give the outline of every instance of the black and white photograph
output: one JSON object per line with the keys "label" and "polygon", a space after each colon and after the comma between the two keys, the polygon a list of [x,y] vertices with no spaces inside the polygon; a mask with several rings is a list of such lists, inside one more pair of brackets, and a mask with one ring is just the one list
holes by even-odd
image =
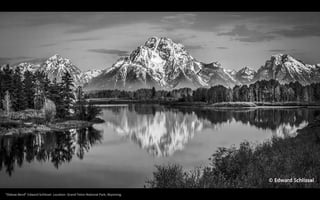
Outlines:
{"label": "black and white photograph", "polygon": [[[247,188],[320,188],[320,12],[253,12],[227,11],[223,12],[183,11],[104,11],[62,11],[21,11],[0,13],[0,188],[40,188],[78,188],[95,188],[142,189],[146,191],[155,188],[213,189],[218,188],[234,189]],[[121,197],[121,192],[95,195]],[[18,196],[15,192],[6,192],[6,196]],[[35,195],[28,192],[20,195],[30,196]]]}

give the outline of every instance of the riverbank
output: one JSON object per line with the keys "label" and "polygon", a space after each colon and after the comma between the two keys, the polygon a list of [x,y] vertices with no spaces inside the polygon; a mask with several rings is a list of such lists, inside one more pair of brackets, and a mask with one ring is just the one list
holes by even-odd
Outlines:
{"label": "riverbank", "polygon": [[95,118],[90,121],[78,120],[70,118],[68,119],[56,119],[50,122],[46,121],[41,111],[29,109],[30,110],[26,110],[17,112],[11,112],[8,116],[2,112],[0,114],[0,135],[24,134],[39,132],[43,133],[47,132],[56,131],[65,131],[71,129],[77,129],[86,128],[91,126],[96,123],[102,123],[105,121],[99,118]]}
{"label": "riverbank", "polygon": [[[44,124],[33,124],[14,121],[8,122],[11,124],[15,124],[15,127],[5,128],[2,126],[0,126],[0,135],[6,135],[23,134],[36,133],[40,132],[43,133],[55,131],[64,131],[72,129],[77,129],[86,128],[91,126],[95,123],[92,122],[76,120],[69,120],[61,122]],[[8,123],[5,124],[8,125]]]}
{"label": "riverbank", "polygon": [[305,127],[298,130],[296,137],[280,138],[274,138],[261,144],[252,144],[248,142],[241,142],[239,149],[233,146],[229,147],[220,147],[210,158],[210,165],[193,169],[189,171],[184,170],[181,165],[175,164],[163,165],[157,166],[152,178],[146,182],[146,187],[153,188],[320,188],[320,115],[315,120]]}
{"label": "riverbank", "polygon": [[158,104],[168,106],[189,107],[214,108],[224,108],[231,107],[229,108],[254,107],[260,107],[258,108],[267,107],[320,107],[320,102],[293,102],[295,101],[289,102],[220,102],[216,103],[198,102],[184,102],[176,100],[153,99],[143,100],[120,99],[110,99],[99,98],[95,99],[89,99],[90,103],[94,104],[95,105],[105,105],[109,104],[114,105],[119,104],[117,105],[128,104]]}

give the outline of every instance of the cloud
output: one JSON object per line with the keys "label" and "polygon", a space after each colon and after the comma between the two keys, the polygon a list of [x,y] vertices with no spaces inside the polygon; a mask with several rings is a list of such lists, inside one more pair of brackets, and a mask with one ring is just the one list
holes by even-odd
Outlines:
{"label": "cloud", "polygon": [[57,43],[49,43],[40,45],[40,47],[48,47],[57,45],[59,43],[55,42]]}
{"label": "cloud", "polygon": [[222,47],[216,47],[217,49],[226,50],[224,49],[228,49],[230,48],[226,47],[220,46]]}
{"label": "cloud", "polygon": [[196,21],[197,15],[193,13],[182,13],[184,14],[178,13],[180,14],[171,15],[162,17],[162,18],[160,21],[164,27],[165,30],[170,31],[180,28],[188,28],[193,25],[194,25]]}
{"label": "cloud", "polygon": [[34,64],[40,64],[45,62],[48,58],[48,57],[39,58],[29,57],[23,57],[23,59],[16,60],[12,61],[13,62],[9,64],[13,65],[16,65],[21,63],[26,62]]}
{"label": "cloud", "polygon": [[288,50],[282,49],[271,49],[269,50],[270,52],[279,53],[284,52]]}
{"label": "cloud", "polygon": [[196,15],[197,14],[189,13],[185,13],[183,14],[179,14],[167,16],[164,16],[161,20],[161,22],[166,23],[172,23],[176,24],[177,23],[187,25],[191,25],[195,23]]}
{"label": "cloud", "polygon": [[257,42],[268,41],[276,39],[276,36],[270,35],[252,35],[254,36],[249,36],[236,39],[237,40],[244,42]]}
{"label": "cloud", "polygon": [[67,41],[73,41],[71,42],[78,41],[93,41],[102,39],[99,37],[84,37],[82,38],[77,38],[66,40]]}
{"label": "cloud", "polygon": [[257,42],[268,41],[272,40],[276,38],[277,37],[271,34],[261,32],[256,30],[248,29],[246,25],[236,25],[232,30],[228,32],[218,33],[219,36],[232,36],[236,37],[234,39],[239,41],[246,42]]}
{"label": "cloud", "polygon": [[192,34],[191,35],[187,35],[185,31],[184,34],[176,34],[170,35],[170,33],[168,37],[174,41],[174,42],[183,44],[186,40],[188,40],[196,38],[196,35]]}
{"label": "cloud", "polygon": [[[44,57],[42,58],[34,58],[22,61],[25,62],[27,62],[35,64],[37,64],[45,62],[48,58],[49,57]],[[53,55],[52,53],[51,57]]]}
{"label": "cloud", "polygon": [[31,59],[33,57],[26,57],[23,56],[19,57],[0,57],[0,63],[1,65],[6,64],[10,64],[14,62],[16,62],[27,59]]}
{"label": "cloud", "polygon": [[287,53],[292,54],[293,53],[297,54],[299,51],[295,49],[272,49],[268,50],[269,52],[276,53]]}
{"label": "cloud", "polygon": [[276,34],[281,36],[294,38],[303,37],[314,36],[319,37],[320,35],[320,26],[317,24],[306,24],[302,25],[298,25],[294,26],[290,29],[279,29],[271,32],[272,34]]}
{"label": "cloud", "polygon": [[185,49],[190,50],[194,50],[201,49],[204,47],[201,45],[184,45]]}
{"label": "cloud", "polygon": [[306,52],[301,51],[297,49],[271,49],[267,51],[277,54],[281,54],[280,53],[284,54],[288,54],[292,56],[296,59],[304,63],[311,64],[315,64],[319,62],[319,61],[318,57],[315,57]]}
{"label": "cloud", "polygon": [[130,54],[128,53],[130,52],[121,50],[113,49],[89,49],[88,51],[97,53],[108,54],[120,56],[127,56]]}
{"label": "cloud", "polygon": [[58,42],[48,43],[40,45],[40,47],[49,47],[54,46],[60,44],[64,42],[75,42],[90,41],[100,40],[102,38],[98,37],[84,37],[82,38],[77,38],[67,39],[63,41]]}

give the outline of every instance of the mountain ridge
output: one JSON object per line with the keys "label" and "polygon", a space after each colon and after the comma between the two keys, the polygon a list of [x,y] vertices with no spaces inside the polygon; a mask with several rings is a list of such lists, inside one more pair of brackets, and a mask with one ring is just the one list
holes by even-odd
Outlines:
{"label": "mountain ridge", "polygon": [[182,87],[189,87],[193,88],[202,87],[208,87],[216,85],[223,85],[229,87],[236,85],[250,84],[260,80],[264,80],[275,79],[282,83],[288,83],[297,81],[304,85],[320,81],[320,65],[309,65],[287,54],[280,54],[272,55],[270,59],[266,61],[265,65],[261,66],[257,71],[247,66],[244,67],[237,71],[223,68],[219,62],[205,63],[201,62],[192,57],[186,50],[182,44],[176,43],[165,37],[157,37],[153,36],[146,41],[145,44],[132,51],[130,55],[119,58],[110,68],[105,70],[98,76],[92,79],[90,84],[86,85],[87,90],[99,88],[100,89],[117,89],[132,90],[140,88],[151,87],[166,89],[170,89]]}
{"label": "mountain ridge", "polygon": [[143,45],[139,46],[135,49],[127,56],[122,56],[109,68],[102,70],[97,70],[91,69],[83,72],[67,58],[64,58],[57,53],[45,60],[40,58],[38,63],[24,62],[14,65],[13,68],[19,67],[23,73],[27,70],[34,72],[38,70],[46,73],[51,81],[55,78],[60,81],[63,73],[67,71],[71,74],[76,86],[80,85],[84,86],[85,90],[108,89],[114,89],[135,90],[141,88],[147,88],[154,87],[157,89],[175,89],[185,87],[195,88],[202,87],[210,87],[216,85],[223,85],[229,87],[236,85],[250,84],[260,80],[267,80],[274,79],[283,84],[297,81],[303,85],[320,82],[320,64],[310,65],[287,54],[277,54],[273,55],[259,68],[255,70],[250,67],[246,66],[238,70],[227,69],[221,66],[220,62],[203,63],[192,57],[182,44],[176,43],[169,38],[152,36]]}

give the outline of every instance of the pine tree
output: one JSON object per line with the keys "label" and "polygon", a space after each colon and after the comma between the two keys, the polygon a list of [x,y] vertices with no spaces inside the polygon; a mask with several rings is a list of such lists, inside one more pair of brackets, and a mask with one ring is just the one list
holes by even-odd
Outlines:
{"label": "pine tree", "polygon": [[62,93],[62,89],[61,84],[57,83],[56,77],[50,84],[49,87],[48,91],[48,96],[47,98],[51,100],[55,103],[56,107],[56,115],[58,118],[62,118],[65,116],[62,116],[63,112],[63,98],[61,94]]}
{"label": "pine tree", "polygon": [[38,110],[40,110],[43,106],[45,101],[45,97],[44,90],[39,80],[36,80],[35,83],[35,89],[34,104],[34,108]]}
{"label": "pine tree", "polygon": [[63,100],[63,107],[61,115],[64,119],[64,117],[69,117],[70,115],[70,110],[75,99],[73,91],[74,85],[73,80],[69,72],[67,70],[64,75],[62,77],[61,87],[62,89],[61,93]]}
{"label": "pine tree", "polygon": [[[4,98],[5,94],[4,87],[4,80],[3,82],[4,78],[4,74],[2,70],[0,68],[0,103]],[[4,108],[3,107],[2,103],[1,102],[0,104],[0,110]]]}
{"label": "pine tree", "polygon": [[40,82],[39,83],[41,89],[44,94],[45,97],[48,97],[49,95],[49,91],[50,83],[51,83],[47,75],[42,71],[36,71],[35,76],[35,80]]}
{"label": "pine tree", "polygon": [[17,67],[13,75],[12,82],[13,87],[12,98],[12,104],[13,108],[15,111],[24,110],[26,106],[25,102],[25,98],[23,85],[21,72],[19,67]]}
{"label": "pine tree", "polygon": [[35,88],[34,76],[31,72],[27,70],[26,72],[25,70],[23,84],[23,88],[25,95],[25,99],[26,107],[29,108],[33,109],[34,108],[34,104]]}
{"label": "pine tree", "polygon": [[12,82],[13,74],[13,70],[8,66],[10,65],[6,65],[3,70],[3,81],[2,79],[3,84],[2,88],[5,93],[8,90],[11,94],[13,90]]}
{"label": "pine tree", "polygon": [[75,112],[75,115],[77,119],[81,120],[85,120],[86,116],[86,109],[85,105],[84,94],[81,86],[79,86],[77,90],[77,100],[74,108]]}
{"label": "pine tree", "polygon": [[156,91],[155,87],[152,87],[152,98],[155,98],[156,94]]}

